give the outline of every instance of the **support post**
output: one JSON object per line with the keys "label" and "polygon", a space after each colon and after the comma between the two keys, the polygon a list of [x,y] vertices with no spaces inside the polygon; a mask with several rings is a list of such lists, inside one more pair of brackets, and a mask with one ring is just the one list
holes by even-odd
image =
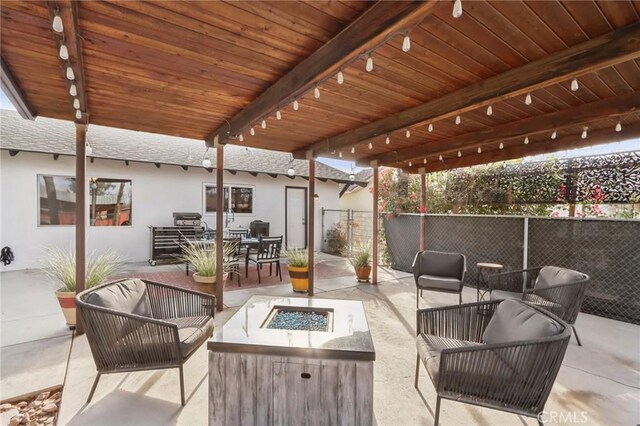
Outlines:
{"label": "support post", "polygon": [[308,183],[309,195],[308,210],[309,208],[308,217],[308,226],[307,230],[308,234],[308,284],[309,282],[308,291],[308,296],[314,296],[314,250],[315,244],[314,240],[315,232],[315,178],[315,160],[311,157],[309,160],[309,179]]}
{"label": "support post", "polygon": [[216,230],[215,234],[216,244],[216,260],[218,267],[216,273],[216,307],[217,311],[222,311],[224,306],[223,302],[224,282],[223,284],[224,270],[222,266],[224,262],[223,253],[223,235],[224,229],[223,225],[224,205],[224,145],[220,144],[216,144],[216,187],[217,191],[216,198]]}
{"label": "support post", "polygon": [[[86,175],[86,137],[87,125],[82,123],[76,123],[76,148],[75,167],[76,189],[75,220],[76,279],[76,294],[85,290],[86,270],[86,228],[87,210],[86,195],[88,189]],[[81,321],[77,317],[76,334],[80,335],[84,333]]]}
{"label": "support post", "polygon": [[379,216],[378,209],[379,187],[378,189],[379,181],[379,168],[377,162],[372,164],[373,172],[373,201],[372,212],[373,216],[372,231],[372,255],[373,260],[372,267],[372,284],[378,284],[378,262],[379,258],[378,251],[378,232]]}
{"label": "support post", "polygon": [[420,222],[420,251],[426,250],[426,212],[426,202],[427,204],[426,195],[426,176],[425,169],[421,167],[420,172],[421,195]]}

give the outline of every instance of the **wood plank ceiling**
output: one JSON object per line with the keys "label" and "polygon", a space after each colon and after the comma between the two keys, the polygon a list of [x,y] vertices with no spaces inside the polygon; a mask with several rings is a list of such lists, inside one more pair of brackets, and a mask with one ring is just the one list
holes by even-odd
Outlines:
{"label": "wood plank ceiling", "polygon": [[[265,130],[258,122],[252,123],[256,134],[250,137],[249,127],[242,129],[243,143],[235,137],[229,142],[241,145],[299,153],[314,147],[312,154],[398,167],[415,172],[421,167],[436,170],[509,157],[527,155],[523,136],[529,138],[530,153],[579,144],[585,126],[593,142],[633,135],[640,123],[640,1],[464,1],[461,18],[452,17],[452,2],[440,2],[410,32],[411,50],[403,53],[401,33],[373,51],[374,71],[366,72],[364,55],[343,68],[344,83],[339,85],[333,75],[319,85],[321,96],[316,100],[312,87],[298,99],[301,108],[294,112],[291,104],[273,106],[282,112],[281,121],[269,114]],[[90,123],[203,140],[250,105],[261,94],[366,12],[372,3],[359,1],[251,2],[153,2],[107,1],[76,3]],[[571,91],[571,78],[539,85],[532,89],[530,106],[522,93],[479,105],[460,114],[460,124],[455,124],[455,114],[409,126],[410,138],[406,138],[406,127],[386,134],[334,146],[323,142],[494,77],[632,25],[639,27],[630,36],[624,62],[578,73],[579,90]],[[49,5],[43,1],[1,1],[1,54],[35,114],[70,120],[74,119],[51,25]],[[566,111],[561,117],[575,117],[570,111],[588,103],[584,110],[597,112],[561,122],[548,121],[559,111]],[[527,122],[536,124],[524,134],[499,130],[509,126],[522,129]],[[550,135],[557,124],[557,139],[550,143]],[[457,140],[470,142],[461,146],[451,144]],[[614,131],[619,120],[623,131]],[[487,105],[491,105],[493,114],[487,115]]]}

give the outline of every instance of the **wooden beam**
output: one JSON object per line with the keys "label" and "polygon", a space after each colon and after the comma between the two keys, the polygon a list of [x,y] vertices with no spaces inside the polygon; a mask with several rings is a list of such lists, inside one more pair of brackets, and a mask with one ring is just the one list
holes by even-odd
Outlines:
{"label": "wooden beam", "polygon": [[[581,139],[579,134],[563,136],[555,140],[532,142],[528,145],[520,145],[499,150],[483,151],[482,153],[426,165],[425,168],[427,173],[453,169],[516,159],[524,157],[586,147],[623,141],[640,137],[640,123],[625,125],[620,132],[616,132],[612,129],[606,129],[595,131],[590,131],[587,139]],[[418,168],[403,168],[406,173],[418,173]]]}
{"label": "wooden beam", "polygon": [[307,239],[308,243],[308,283],[309,281],[308,290],[308,296],[314,296],[314,282],[315,260],[314,252],[315,244],[315,160],[311,159],[309,161],[308,203],[308,225],[307,229],[308,235]]}
{"label": "wooden beam", "polygon": [[312,150],[316,156],[356,144],[361,141],[417,125],[454,116],[472,110],[486,106],[511,97],[524,95],[528,92],[565,81],[573,78],[640,57],[640,22],[568,48],[559,52],[463,88],[420,105],[405,110],[316,143],[294,153],[294,157],[301,159],[306,151]]}
{"label": "wooden beam", "polygon": [[[216,147],[216,186],[217,190],[216,199],[216,230],[215,234],[216,246],[216,257],[217,265],[223,265],[224,261],[224,254],[222,249],[224,242],[223,238],[224,194],[224,145],[218,144]],[[218,268],[216,272],[216,310],[221,312],[224,308],[223,300],[224,286],[223,280],[224,268]]]}
{"label": "wooden beam", "polygon": [[339,193],[339,198],[341,198],[344,194],[352,185],[351,183],[346,183]]}
{"label": "wooden beam", "polygon": [[[87,204],[86,195],[88,191],[88,182],[86,174],[86,139],[87,125],[76,122],[76,147],[75,166],[76,192],[75,205],[75,255],[76,263],[75,267],[76,289],[76,294],[85,290],[86,278],[86,232]],[[76,329],[76,334],[83,334],[82,323],[78,318]]]}
{"label": "wooden beam", "polygon": [[379,180],[379,168],[377,163],[372,164],[373,172],[373,191],[372,220],[372,284],[378,284],[378,261],[379,257],[378,250],[379,233],[378,228],[379,218],[378,220]]}
{"label": "wooden beam", "polygon": [[232,118],[216,129],[207,138],[207,145],[212,147],[217,137],[217,142],[224,143],[231,137],[240,133],[248,127],[274,112],[278,108],[283,107],[310,89],[319,81],[337,72],[341,66],[377,45],[394,33],[419,23],[434,10],[438,2],[432,0],[428,1],[414,1],[392,2],[380,1],[374,4],[342,31],[295,67],[266,90],[255,100]]}
{"label": "wooden beam", "polygon": [[2,90],[7,97],[23,119],[35,120],[37,114],[26,98],[24,93],[4,59],[4,57],[0,56],[1,70],[0,79]]}
{"label": "wooden beam", "polygon": [[363,159],[357,163],[364,166],[374,159],[385,165],[395,167],[402,167],[404,161],[419,159],[422,163],[422,158],[441,154],[454,153],[460,150],[475,148],[508,139],[529,136],[537,133],[548,132],[586,123],[595,120],[627,114],[640,108],[640,92],[632,92],[620,96],[609,98],[546,114],[539,115],[470,133],[465,134],[431,143],[423,144]]}
{"label": "wooden beam", "polygon": [[[80,35],[80,27],[79,22],[77,0],[49,0],[47,3],[51,23],[56,13],[61,17],[63,24],[63,36],[51,30],[55,37],[56,52],[58,52],[62,43],[66,45],[69,55],[68,61],[60,59],[63,76],[67,89],[67,94],[72,84],[75,84],[78,96],[74,97],[69,94],[69,102],[74,115],[74,121],[82,123],[87,123],[89,118],[89,112],[86,89],[86,83],[84,72],[82,48],[82,39]],[[82,114],[80,119],[75,118],[75,110],[73,107],[73,102],[76,97],[79,101]],[[75,77],[74,81],[70,81],[65,77],[67,64],[72,67]]]}

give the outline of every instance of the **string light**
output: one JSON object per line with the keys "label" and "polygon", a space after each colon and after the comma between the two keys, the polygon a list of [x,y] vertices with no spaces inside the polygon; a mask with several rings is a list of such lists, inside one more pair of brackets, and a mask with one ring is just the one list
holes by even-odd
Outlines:
{"label": "string light", "polygon": [[349,175],[349,179],[350,181],[354,181],[355,179],[355,174],[353,173],[353,169],[352,169],[350,174]]}
{"label": "string light", "polygon": [[76,110],[76,115],[75,113],[76,119],[80,120],[82,118],[82,114],[80,110],[78,110],[80,109]]}
{"label": "string light", "polygon": [[478,154],[481,154],[482,152],[481,146],[480,148],[479,146],[477,150]]}
{"label": "string light", "polygon": [[452,16],[455,18],[457,18],[461,17],[463,12],[461,0],[455,0],[452,12]]}
{"label": "string light", "polygon": [[78,98],[75,98],[73,102],[73,107],[76,109],[80,109],[80,103]]}
{"label": "string light", "polygon": [[557,138],[557,131],[554,130],[551,135],[551,139],[554,140]]}
{"label": "string light", "polygon": [[457,115],[455,120],[455,124],[458,125],[461,123],[461,117],[458,115]]}
{"label": "string light", "polygon": [[373,147],[371,140],[368,145],[368,148],[371,150]]}
{"label": "string light", "polygon": [[405,134],[406,138],[410,138],[411,136],[410,130],[408,129],[407,129]]}
{"label": "string light", "polygon": [[317,99],[321,98],[320,97],[320,91],[317,85],[316,85],[314,89],[314,97]]}
{"label": "string light", "polygon": [[365,68],[367,72],[372,72],[373,70],[373,60],[372,55],[373,54],[369,53],[366,63],[366,67]]}
{"label": "string light", "polygon": [[61,44],[60,47],[59,53],[59,57],[64,60],[68,60],[69,58],[69,54],[67,46],[65,44]]}
{"label": "string light", "polygon": [[431,132],[433,131],[433,125],[431,122],[428,126],[428,131]]}
{"label": "string light", "polygon": [[339,158],[342,158],[343,156],[342,152],[340,150],[339,154]]}
{"label": "string light", "polygon": [[282,116],[281,112],[282,111],[278,110],[276,112],[276,118],[277,120],[281,120]]}
{"label": "string light", "polygon": [[295,98],[293,104],[293,109],[296,111],[298,111],[299,107],[299,104],[297,98]]}
{"label": "string light", "polygon": [[581,136],[582,139],[586,139],[588,135],[587,133],[588,131],[588,127],[585,126],[583,129]]}
{"label": "string light", "polygon": [[266,129],[267,125],[267,123],[265,119],[264,118],[261,122],[261,127],[264,129]]}
{"label": "string light", "polygon": [[412,167],[412,163],[410,160],[408,164],[409,164],[409,167]]}
{"label": "string light", "polygon": [[457,154],[459,158],[463,156],[462,155],[461,151],[457,151],[459,152]]}
{"label": "string light", "polygon": [[287,171],[288,176],[294,176],[295,174],[295,170],[292,165],[290,165]]}
{"label": "string light", "polygon": [[251,136],[255,136],[255,129],[252,127],[250,130],[250,132]]}
{"label": "string light", "polygon": [[423,164],[427,164],[427,160],[425,157],[423,160]]}
{"label": "string light", "polygon": [[55,10],[54,14],[55,14],[52,24],[52,27],[55,32],[59,33],[63,33],[64,27],[63,28],[63,23],[58,10]]}
{"label": "string light", "polygon": [[443,156],[441,155],[439,155],[439,161],[443,161]]}
{"label": "string light", "polygon": [[410,38],[408,33],[406,33],[403,39],[402,49],[404,53],[409,52],[411,45]]}
{"label": "string light", "polygon": [[620,132],[622,129],[621,123],[622,122],[618,121],[615,127],[615,131],[618,132]]}
{"label": "string light", "polygon": [[355,147],[352,147],[351,149],[351,153],[354,154],[355,152]]}
{"label": "string light", "polygon": [[504,149],[504,144],[501,142],[499,145],[499,149],[501,150]]}
{"label": "string light", "polygon": [[337,75],[337,82],[340,86],[341,85],[344,83],[344,76],[342,70],[343,69],[340,69]]}
{"label": "string light", "polygon": [[244,140],[243,134],[241,133],[238,138],[240,142],[243,142]]}
{"label": "string light", "polygon": [[390,139],[389,135],[387,135],[385,140],[385,144],[388,144],[386,145],[390,144]]}
{"label": "string light", "polygon": [[532,97],[530,93],[527,93],[527,94],[525,98],[525,104],[527,105],[531,105],[532,103]]}
{"label": "string light", "polygon": [[202,162],[202,166],[205,168],[209,168],[212,166],[212,162],[211,161],[208,157],[208,147],[207,150],[205,152]]}
{"label": "string light", "polygon": [[66,78],[71,81],[75,80],[75,75],[73,69],[70,67],[72,66],[67,66],[66,71]]}
{"label": "string light", "polygon": [[579,90],[579,84],[577,79],[575,78],[574,78],[571,83],[571,91],[575,91]]}
{"label": "string light", "polygon": [[526,145],[529,144],[529,139],[527,135],[524,140],[524,144]]}
{"label": "string light", "polygon": [[487,116],[491,116],[493,114],[493,110],[491,105],[489,105],[486,112]]}
{"label": "string light", "polygon": [[70,86],[69,93],[70,95],[74,97],[77,96],[77,88],[75,84],[73,84]]}

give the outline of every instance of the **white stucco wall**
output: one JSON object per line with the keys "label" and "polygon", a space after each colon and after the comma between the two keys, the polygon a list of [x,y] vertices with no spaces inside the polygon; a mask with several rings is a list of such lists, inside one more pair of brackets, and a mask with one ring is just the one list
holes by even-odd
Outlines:
{"label": "white stucco wall", "polygon": [[370,190],[372,184],[370,183],[366,188],[359,187],[352,192],[346,192],[340,199],[339,203],[340,209],[349,209],[361,211],[372,211],[373,207],[373,196]]}
{"label": "white stucco wall", "polygon": [[[123,161],[96,159],[94,163],[87,163],[88,176],[128,179],[132,181],[133,222],[131,227],[89,227],[87,244],[88,251],[114,248],[126,256],[129,261],[146,261],[150,255],[150,232],[147,225],[173,226],[172,213],[176,211],[191,211],[203,213],[203,183],[215,183],[215,174],[199,168],[185,171],[178,166],[162,166],[158,169],[152,164],[131,163],[127,167]],[[0,160],[0,220],[1,224],[0,247],[10,246],[15,254],[15,262],[8,266],[0,266],[1,270],[11,270],[41,267],[41,247],[48,246],[74,247],[74,226],[38,226],[37,174],[74,176],[74,158],[62,156],[56,161],[51,155],[21,152],[16,157],[10,157],[9,152],[2,149]],[[284,176],[273,178],[267,175],[254,176],[239,171],[236,175],[225,173],[225,183],[255,185],[255,215],[235,215],[235,222],[229,224],[231,228],[248,227],[251,221],[257,219],[270,222],[270,235],[285,235],[285,186],[307,187],[308,181],[301,178],[290,179]],[[337,183],[316,181],[316,192],[319,196],[316,205],[315,249],[319,251],[321,244],[320,212],[322,208],[336,209],[339,205],[339,189]],[[215,216],[209,215],[202,218],[215,229]]]}

